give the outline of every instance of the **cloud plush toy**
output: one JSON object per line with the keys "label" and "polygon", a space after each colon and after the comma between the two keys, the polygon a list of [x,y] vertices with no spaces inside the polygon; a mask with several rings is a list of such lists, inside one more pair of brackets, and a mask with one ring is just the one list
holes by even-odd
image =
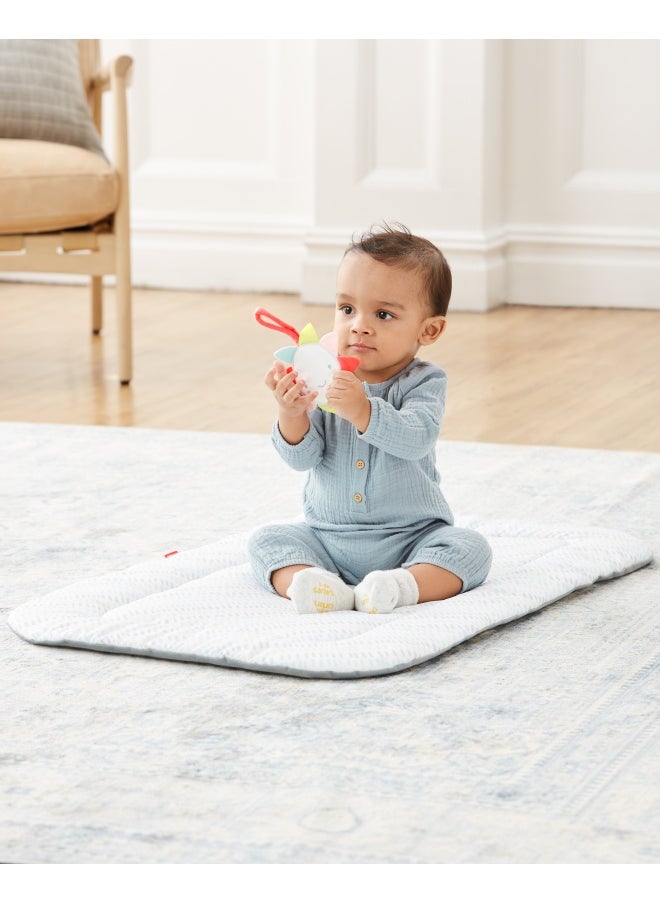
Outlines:
{"label": "cloud plush toy", "polygon": [[319,393],[314,404],[333,414],[333,409],[328,406],[326,392],[334,371],[341,370],[354,371],[359,365],[359,358],[338,355],[338,339],[336,333],[330,332],[320,338],[311,323],[307,324],[300,333],[294,328],[263,308],[258,308],[255,312],[255,318],[260,325],[289,336],[295,341],[296,345],[282,348],[275,352],[275,358],[289,365],[289,369],[295,369],[310,391]]}

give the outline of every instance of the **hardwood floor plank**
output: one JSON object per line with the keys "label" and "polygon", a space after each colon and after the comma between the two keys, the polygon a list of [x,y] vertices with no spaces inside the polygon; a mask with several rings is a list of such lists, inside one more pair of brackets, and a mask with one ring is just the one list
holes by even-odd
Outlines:
{"label": "hardwood floor plank", "polygon": [[[81,286],[0,282],[0,420],[112,425],[210,431],[269,432],[274,414],[272,401],[262,379],[276,349],[286,343],[284,338],[255,324],[252,313],[261,304],[299,328],[311,320],[320,333],[332,328],[333,308],[303,305],[296,295],[138,290],[134,293],[135,331],[135,377],[131,387],[120,387],[117,380],[114,291],[107,288],[103,335],[91,335],[89,291]],[[442,439],[623,449],[660,452],[660,311],[506,306],[485,314],[450,313],[447,330],[437,344],[424,350],[426,357],[448,370],[449,394]]]}

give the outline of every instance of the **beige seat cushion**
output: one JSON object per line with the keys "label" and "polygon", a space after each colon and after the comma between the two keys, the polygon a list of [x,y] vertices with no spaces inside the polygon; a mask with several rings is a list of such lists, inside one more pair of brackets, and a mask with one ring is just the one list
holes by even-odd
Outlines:
{"label": "beige seat cushion", "polygon": [[30,141],[14,139],[0,139],[0,234],[31,233],[50,231],[89,225],[104,219],[116,210],[119,194],[119,177],[110,164],[98,154],[78,147],[42,141]]}

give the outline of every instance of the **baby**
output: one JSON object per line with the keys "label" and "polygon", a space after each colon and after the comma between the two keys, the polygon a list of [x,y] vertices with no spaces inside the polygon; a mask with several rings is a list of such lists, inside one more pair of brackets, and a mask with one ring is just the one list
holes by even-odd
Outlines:
{"label": "baby", "polygon": [[292,600],[301,614],[355,609],[374,614],[391,612],[393,608],[449,598],[484,582],[493,556],[485,538],[475,531],[453,526],[453,516],[440,488],[434,455],[446,398],[446,372],[416,357],[419,348],[436,342],[445,329],[452,282],[449,266],[437,246],[402,227],[387,227],[367,233],[348,246],[338,271],[334,329],[339,337],[339,355],[353,356],[360,362],[355,372],[336,371],[327,390],[327,403],[336,413],[309,409],[311,396],[295,371],[288,373],[285,364],[276,361],[264,378],[278,406],[278,419],[273,429],[274,448],[293,469],[309,471],[304,493],[304,522],[264,526],[252,532],[248,553],[256,576],[264,587]]}

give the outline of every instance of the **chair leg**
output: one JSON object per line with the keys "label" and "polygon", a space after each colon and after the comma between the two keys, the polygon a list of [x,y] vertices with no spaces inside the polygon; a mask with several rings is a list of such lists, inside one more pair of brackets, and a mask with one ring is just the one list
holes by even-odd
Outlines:
{"label": "chair leg", "polygon": [[103,281],[101,276],[91,276],[91,294],[92,316],[92,332],[96,335],[100,334],[103,324]]}
{"label": "chair leg", "polygon": [[115,215],[115,253],[116,299],[118,339],[118,366],[120,383],[125,386],[129,384],[132,378],[133,351],[132,346],[132,290],[130,234],[127,187],[125,183],[122,194],[123,200]]}
{"label": "chair leg", "polygon": [[115,148],[114,163],[120,177],[118,206],[114,216],[116,276],[116,298],[118,325],[118,351],[119,377],[122,385],[128,385],[132,377],[132,347],[131,272],[129,182],[129,168],[127,133],[126,83],[125,77],[130,67],[130,59],[122,57],[122,66],[114,69],[111,75],[111,84],[115,98]]}
{"label": "chair leg", "polygon": [[116,295],[118,338],[118,357],[119,377],[121,385],[128,385],[132,377],[132,305],[130,269],[118,267],[116,278]]}

